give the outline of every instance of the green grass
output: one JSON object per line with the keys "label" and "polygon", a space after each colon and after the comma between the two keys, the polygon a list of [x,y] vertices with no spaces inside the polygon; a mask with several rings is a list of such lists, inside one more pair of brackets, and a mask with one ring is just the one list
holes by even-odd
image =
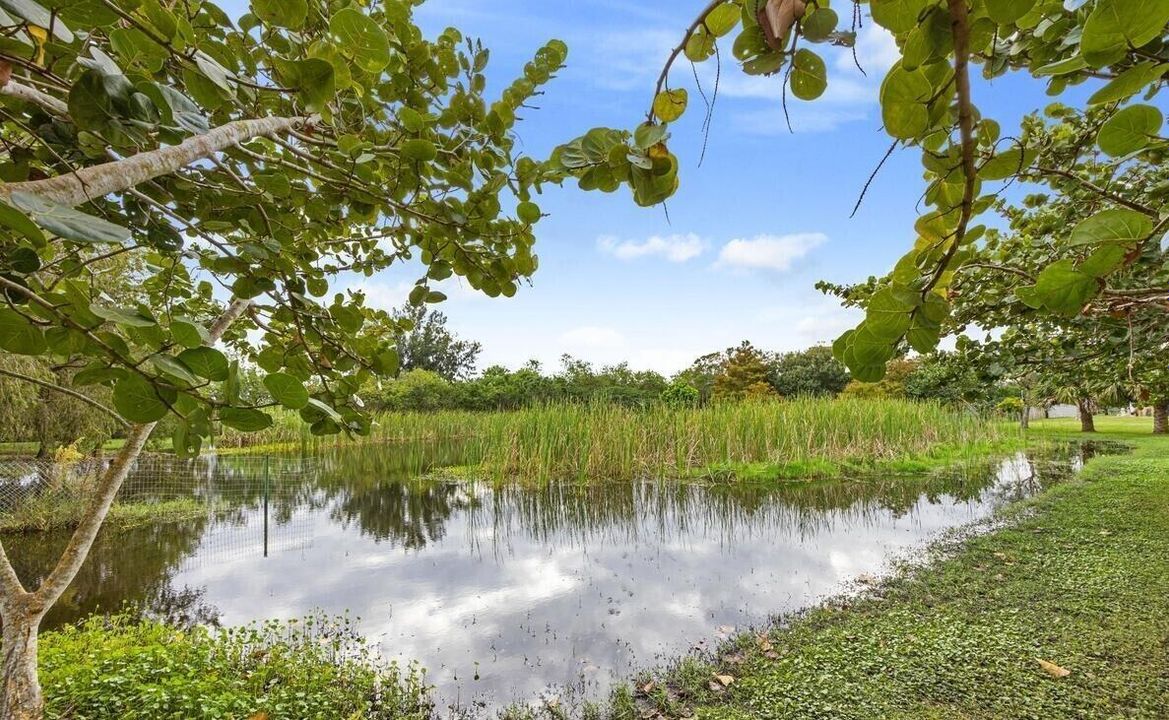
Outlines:
{"label": "green grass", "polygon": [[[206,503],[192,498],[182,498],[156,502],[137,502],[117,503],[112,506],[103,526],[110,530],[124,530],[142,526],[185,522],[205,516],[208,510]],[[0,533],[20,533],[75,528],[78,524],[86,506],[85,502],[74,499],[66,500],[56,497],[50,497],[42,501],[32,501],[24,503],[14,512],[0,513]]]}
{"label": "green grass", "polygon": [[[844,399],[798,399],[776,402],[721,404],[699,409],[673,409],[663,406],[635,410],[612,404],[563,404],[503,413],[442,412],[430,414],[402,413],[379,415],[369,442],[435,442],[457,444],[465,457],[461,465],[477,469],[480,476],[496,480],[546,481],[553,479],[587,480],[656,477],[774,478],[839,476],[862,468],[918,472],[986,448],[1020,442],[1020,434],[1004,425],[935,403]],[[304,439],[303,428],[282,419],[271,429],[248,439],[254,446],[323,448],[347,439]],[[235,435],[222,437],[219,448],[240,445]]]}
{"label": "green grass", "polygon": [[[759,635],[741,636],[709,663],[691,658],[639,690],[619,690],[605,715],[624,720],[647,716],[696,717],[712,720],[898,718],[927,720],[981,718],[1166,718],[1169,698],[1169,438],[1152,438],[1149,419],[1099,418],[1099,440],[1120,440],[1135,447],[1132,454],[1091,459],[1081,476],[1006,511],[1002,530],[937,544],[929,553],[930,565],[907,568],[864,596],[830,602]],[[1031,438],[1081,437],[1074,420],[1036,422]],[[1039,659],[1069,670],[1067,677],[1054,677],[1040,665]],[[714,676],[734,679],[725,688]]]}
{"label": "green grass", "polygon": [[78,626],[43,634],[40,641],[40,675],[46,699],[46,720],[153,720],[175,718],[301,720],[425,720],[433,716],[423,673],[380,662],[345,618],[310,618],[301,622],[276,622],[218,631],[203,628],[179,629],[151,621],[134,622],[124,618],[95,617]]}

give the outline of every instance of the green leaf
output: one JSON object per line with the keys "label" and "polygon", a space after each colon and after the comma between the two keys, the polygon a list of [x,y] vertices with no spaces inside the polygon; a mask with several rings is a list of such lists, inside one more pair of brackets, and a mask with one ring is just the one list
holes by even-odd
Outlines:
{"label": "green leaf", "polygon": [[210,347],[198,347],[185,350],[178,355],[178,359],[200,377],[217,382],[228,379],[229,368],[227,359],[222,352]]}
{"label": "green leaf", "polygon": [[298,95],[308,108],[317,111],[323,110],[334,96],[336,91],[334,69],[330,63],[321,59],[312,58],[301,60],[294,63]]}
{"label": "green leaf", "polygon": [[430,162],[437,158],[437,148],[433,142],[423,139],[411,139],[402,143],[399,149],[401,157],[408,160],[420,162]]}
{"label": "green leaf", "polygon": [[315,398],[310,398],[306,406],[301,412],[302,418],[307,414],[310,418],[315,414],[320,414],[339,424],[343,422],[342,416],[333,408],[329,405]]}
{"label": "green leaf", "polygon": [[868,304],[865,324],[872,337],[889,342],[896,341],[909,329],[913,312],[921,302],[921,297],[917,292],[901,286],[892,286],[877,291],[870,299]]}
{"label": "green leaf", "polygon": [[1032,149],[1025,152],[1021,149],[1016,148],[997,154],[983,164],[978,171],[979,177],[984,180],[1000,180],[1012,177],[1029,167],[1034,158],[1035,153]]}
{"label": "green leaf", "polygon": [[151,364],[160,372],[182,381],[190,385],[196,385],[200,384],[199,378],[183,363],[179,360],[167,355],[159,354],[150,357]]}
{"label": "green leaf", "polygon": [[541,210],[539,206],[532,202],[526,201],[520,203],[517,208],[517,216],[519,220],[529,225],[534,224],[539,221],[542,216]]}
{"label": "green leaf", "polygon": [[272,397],[283,406],[293,410],[299,410],[307,406],[310,398],[309,394],[300,380],[286,373],[277,372],[266,375],[263,382]]}
{"label": "green leaf", "polygon": [[1159,62],[1147,62],[1135,66],[1123,72],[1091,96],[1088,101],[1089,105],[1105,104],[1125,100],[1140,92],[1160,78],[1169,67]]}
{"label": "green leaf", "polygon": [[207,343],[209,336],[207,329],[197,322],[186,318],[177,317],[169,324],[172,336],[178,344],[186,348],[195,348],[200,347]]}
{"label": "green leaf", "polygon": [[351,58],[358,67],[370,73],[381,72],[390,62],[390,43],[385,31],[372,19],[359,10],[349,7],[339,11],[330,19],[329,26],[331,32],[339,41],[339,47],[342,53]]}
{"label": "green leaf", "polygon": [[1088,68],[1088,65],[1082,56],[1074,56],[1069,58],[1041,66],[1034,71],[1035,75],[1040,76],[1055,76],[1074,73]]}
{"label": "green leaf", "polygon": [[701,27],[687,39],[684,49],[684,53],[687,59],[693,62],[703,62],[715,54],[717,38]]}
{"label": "green leaf", "polygon": [[635,130],[634,137],[634,141],[637,147],[643,150],[647,150],[652,147],[664,141],[668,132],[668,126],[663,124],[643,123]]}
{"label": "green leaf", "polygon": [[800,22],[801,34],[807,39],[813,42],[818,42],[828,39],[835,30],[839,20],[837,13],[829,7],[817,7],[807,12]]}
{"label": "green leaf", "polygon": [[293,29],[300,28],[305,22],[308,11],[308,6],[306,0],[252,0],[251,7],[254,14],[264,22],[271,25]]}
{"label": "green leaf", "polygon": [[932,93],[932,85],[922,72],[905,70],[898,64],[891,69],[882,84],[880,95],[882,115],[886,130],[891,136],[901,139],[912,139],[917,137],[929,127],[929,110],[926,104]]}
{"label": "green leaf", "polygon": [[39,246],[43,245],[46,239],[43,232],[27,215],[5,202],[0,201],[0,225],[14,230],[18,233]]}
{"label": "green leaf", "polygon": [[0,307],[0,349],[19,355],[37,355],[44,354],[48,348],[44,333],[41,329],[32,324],[20,314],[15,311]]}
{"label": "green leaf", "polygon": [[141,424],[156,422],[166,416],[169,408],[153,385],[138,374],[129,374],[115,384],[113,392],[113,404],[118,413],[128,421]]}
{"label": "green leaf", "polygon": [[1083,27],[1081,39],[1081,52],[1088,64],[1094,67],[1103,67],[1117,62],[1125,56],[1129,47],[1139,48],[1161,36],[1169,19],[1169,3],[1159,0],[1098,0]]}
{"label": "green leaf", "polygon": [[195,134],[202,134],[207,132],[210,128],[209,120],[196,103],[185,95],[168,85],[161,83],[153,83],[140,89],[155,98],[155,103],[163,112],[164,122],[177,124],[181,128]]}
{"label": "green leaf", "polygon": [[653,102],[654,115],[663,122],[667,123],[675,121],[683,115],[687,107],[688,101],[688,92],[683,88],[663,91],[656,96]]}
{"label": "green leaf", "polygon": [[1073,230],[1068,240],[1068,244],[1074,246],[1110,243],[1111,244],[1134,245],[1145,241],[1151,234],[1154,228],[1153,219],[1142,213],[1128,208],[1113,208],[1095,214],[1080,222]]}
{"label": "green leaf", "polygon": [[1042,271],[1031,288],[1032,292],[1030,302],[1035,302],[1053,312],[1069,317],[1077,315],[1090,300],[1099,292],[1100,286],[1096,278],[1091,275],[1076,268],[1073,259],[1063,259],[1051,264]]}
{"label": "green leaf", "polygon": [[157,325],[157,321],[137,310],[130,310],[92,304],[88,308],[94,315],[111,322],[129,327],[148,328]]}
{"label": "green leaf", "polygon": [[792,93],[798,98],[804,100],[813,100],[821,96],[827,87],[826,67],[824,61],[815,53],[802,47],[795,53],[790,80]]}
{"label": "green leaf", "polygon": [[13,15],[26,21],[30,24],[47,29],[51,27],[56,38],[67,44],[73,42],[74,38],[72,33],[59,18],[54,19],[52,12],[33,0],[0,0],[0,6],[10,11]]}
{"label": "green leaf", "polygon": [[1142,149],[1155,139],[1163,124],[1163,113],[1154,106],[1142,104],[1125,107],[1107,120],[1101,127],[1097,140],[1100,148],[1109,155],[1115,157],[1123,156]]}
{"label": "green leaf", "polygon": [[929,3],[925,0],[872,0],[870,5],[873,21],[896,34],[912,30],[918,23],[920,17]]}
{"label": "green leaf", "polygon": [[248,408],[236,408],[229,407],[220,409],[218,414],[220,422],[227,426],[242,432],[257,432],[270,427],[273,423],[271,416],[259,410]]}
{"label": "green leaf", "polygon": [[730,32],[739,22],[742,15],[740,7],[735,2],[726,2],[716,7],[707,14],[704,24],[709,33],[715,37],[720,37]]}
{"label": "green leaf", "polygon": [[1000,25],[1011,25],[1028,13],[1035,5],[1036,0],[986,0],[986,9],[990,18]]}
{"label": "green leaf", "polygon": [[26,192],[18,191],[12,193],[8,200],[10,204],[27,215],[39,226],[63,239],[81,243],[104,244],[124,244],[131,239],[130,230],[66,206],[57,204]]}

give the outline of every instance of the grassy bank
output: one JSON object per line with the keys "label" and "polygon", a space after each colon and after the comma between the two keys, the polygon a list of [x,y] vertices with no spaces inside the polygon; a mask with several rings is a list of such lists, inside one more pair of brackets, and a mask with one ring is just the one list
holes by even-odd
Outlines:
{"label": "grassy bank", "polygon": [[[192,498],[184,498],[155,502],[119,502],[112,505],[103,527],[113,530],[124,530],[146,525],[187,522],[207,515],[208,507],[206,503]],[[21,533],[74,528],[78,525],[86,507],[86,503],[80,500],[63,500],[59,498],[51,497],[42,500],[36,500],[21,504],[14,512],[0,512],[0,533]]]}
{"label": "grassy bank", "polygon": [[156,720],[160,718],[271,718],[299,718],[383,720],[422,720],[432,715],[422,674],[378,662],[345,619],[312,619],[299,623],[277,623],[220,631],[202,629],[181,630],[150,621],[95,618],[78,627],[42,635],[39,668],[50,720]]}
{"label": "grassy bank", "polygon": [[[411,442],[425,440],[458,444],[467,462],[463,471],[492,478],[524,480],[715,476],[748,476],[756,479],[838,475],[864,467],[912,471],[968,456],[1018,442],[1019,435],[1004,425],[936,404],[899,401],[840,399],[798,399],[779,402],[725,404],[693,409],[672,409],[662,406],[636,410],[613,404],[565,404],[504,413],[441,412],[430,414],[407,413],[380,415],[368,442]],[[276,447],[319,449],[340,441],[305,437],[303,428],[291,422],[281,422],[267,432],[250,437],[249,441],[269,449]],[[231,447],[235,436],[226,436],[219,446]]]}
{"label": "grassy bank", "polygon": [[[718,719],[812,718],[1164,718],[1169,697],[1169,438],[1153,438],[1149,420],[1100,418],[1098,437],[1134,445],[1132,455],[1093,458],[1080,477],[1007,511],[1006,528],[932,549],[934,563],[916,572],[905,571],[864,596],[818,608],[766,633],[741,637],[711,662],[688,659],[662,678],[640,680],[637,690],[619,693],[607,714],[621,719],[656,715]],[[1038,437],[1080,436],[1070,421],[1038,422],[1031,435]]]}

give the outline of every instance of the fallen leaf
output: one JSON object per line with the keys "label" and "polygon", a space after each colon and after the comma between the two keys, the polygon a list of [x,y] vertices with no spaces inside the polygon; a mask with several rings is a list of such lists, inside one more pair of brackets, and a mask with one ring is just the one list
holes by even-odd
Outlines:
{"label": "fallen leaf", "polygon": [[1037,661],[1041,668],[1051,676],[1055,678],[1061,678],[1066,677],[1071,674],[1071,671],[1058,665],[1042,659],[1037,659]]}
{"label": "fallen leaf", "polygon": [[656,683],[653,681],[649,681],[639,689],[644,693],[648,695],[653,692],[656,687]]}
{"label": "fallen leaf", "polygon": [[732,675],[716,674],[714,676],[717,681],[724,687],[729,687],[734,681],[735,679]]}

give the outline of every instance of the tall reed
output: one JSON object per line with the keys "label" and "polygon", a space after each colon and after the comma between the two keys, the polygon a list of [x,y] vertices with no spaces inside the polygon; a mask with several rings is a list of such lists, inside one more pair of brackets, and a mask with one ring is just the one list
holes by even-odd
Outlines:
{"label": "tall reed", "polygon": [[[1010,434],[1001,424],[934,403],[843,398],[721,404],[692,409],[674,409],[663,406],[635,410],[612,404],[557,404],[511,412],[491,413],[460,412],[380,414],[370,437],[360,442],[458,442],[468,467],[492,478],[550,479],[619,479],[694,475],[695,471],[765,464],[797,473],[824,474],[840,466],[890,462],[1000,442]],[[354,441],[341,438],[309,438],[291,424],[281,423],[256,439],[266,444],[283,442],[313,450]]]}

